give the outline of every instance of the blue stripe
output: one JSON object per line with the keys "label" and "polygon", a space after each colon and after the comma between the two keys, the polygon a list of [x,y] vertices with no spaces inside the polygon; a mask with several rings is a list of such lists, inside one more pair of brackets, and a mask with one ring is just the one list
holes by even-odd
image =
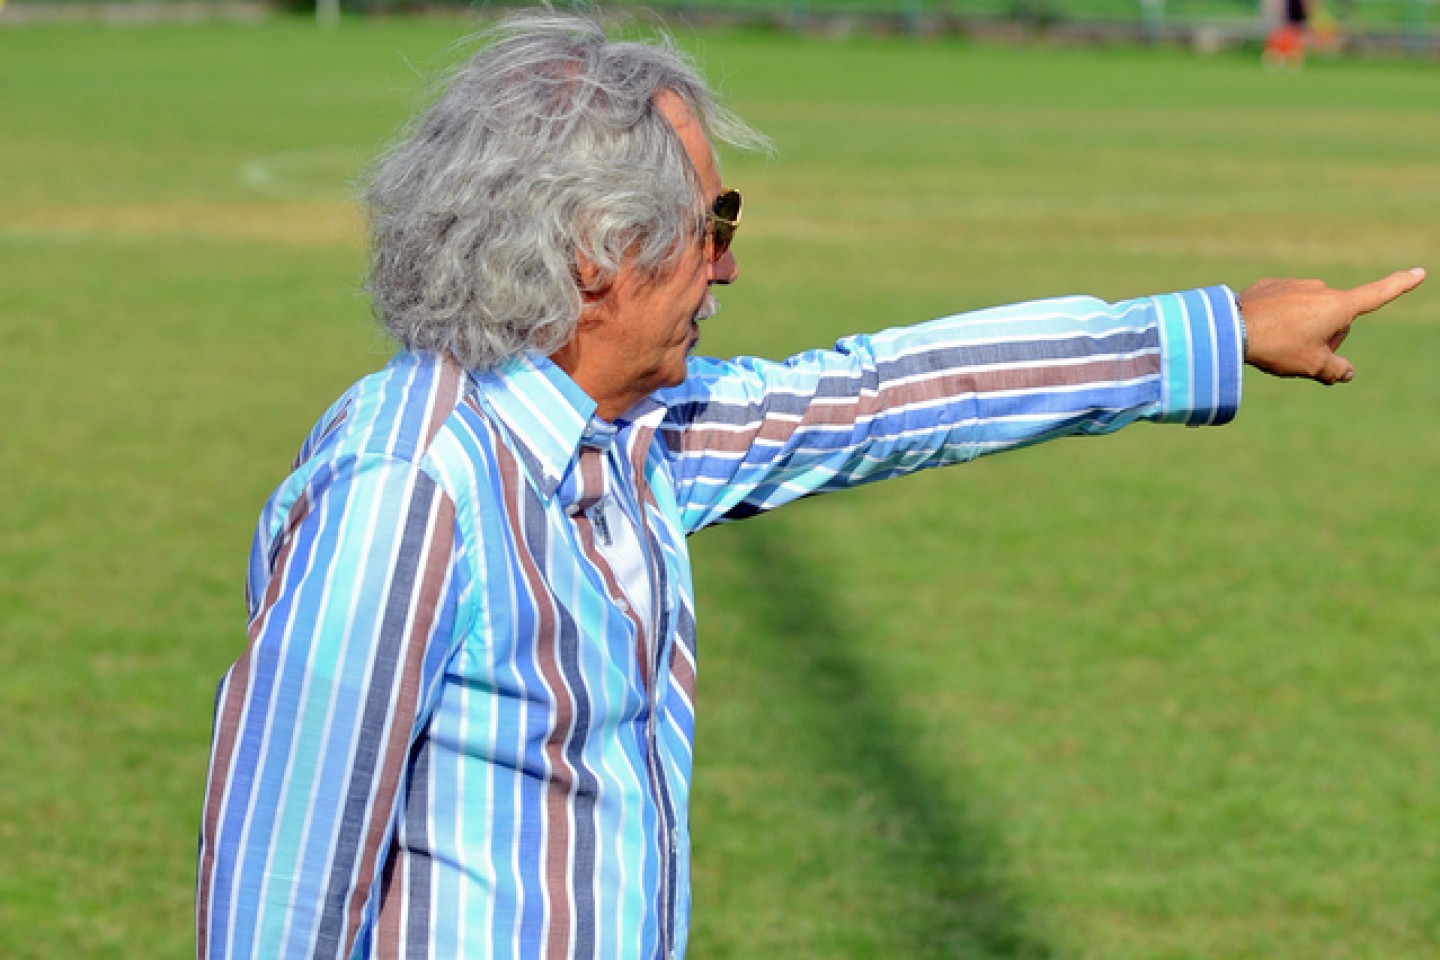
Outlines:
{"label": "blue stripe", "polygon": [[1191,426],[1205,425],[1213,417],[1218,391],[1218,372],[1216,357],[1215,331],[1210,321],[1209,301],[1200,291],[1188,291],[1179,295],[1185,315],[1193,349],[1191,364],[1191,381],[1193,389],[1192,413],[1187,422]]}
{"label": "blue stripe", "polygon": [[[432,924],[432,907],[430,859],[425,853],[413,854],[407,861],[408,916],[400,934],[409,956],[417,957],[426,956]],[[419,752],[411,777],[407,794],[405,815],[407,836],[419,841],[421,851],[431,847],[426,813],[430,808],[433,750],[426,749]]]}
{"label": "blue stripe", "polygon": [[1243,375],[1243,360],[1238,320],[1229,291],[1222,287],[1210,287],[1203,291],[1209,305],[1217,340],[1216,362],[1219,387],[1216,400],[1216,410],[1209,422],[1218,425],[1230,422],[1237,414],[1241,398]]}
{"label": "blue stripe", "polygon": [[[381,408],[393,411],[395,416],[387,418],[390,422],[390,433],[384,436],[383,450],[397,459],[411,461],[416,460],[421,443],[427,439],[427,425],[432,405],[426,402],[436,385],[440,368],[432,363],[420,363],[415,355],[401,354],[391,364],[397,376],[385,377],[375,399]],[[387,402],[390,395],[396,399]]]}

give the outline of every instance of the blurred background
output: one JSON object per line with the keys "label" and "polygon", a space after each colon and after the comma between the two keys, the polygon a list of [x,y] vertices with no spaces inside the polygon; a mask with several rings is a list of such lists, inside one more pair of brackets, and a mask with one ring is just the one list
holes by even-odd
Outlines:
{"label": "blurred background", "polygon": [[[612,13],[636,13],[690,26],[749,25],[834,35],[860,30],[916,36],[959,35],[1020,39],[1048,38],[1085,42],[1127,40],[1188,43],[1201,52],[1214,52],[1237,45],[1265,43],[1276,61],[1288,63],[1302,46],[1322,51],[1404,53],[1420,56],[1435,54],[1440,13],[1435,0],[656,0],[650,3],[617,0],[602,7]],[[277,12],[314,17],[328,25],[345,15],[473,15],[518,5],[460,0],[11,0],[1,22],[103,19],[115,23],[159,18],[254,20]],[[1285,27],[1303,26],[1303,38]],[[562,0],[555,7],[574,6],[573,0]]]}
{"label": "blurred background", "polygon": [[[1346,350],[1360,374],[1337,389],[1250,377],[1237,423],[1204,431],[1142,425],[809,502],[694,538],[702,647],[696,789],[694,958],[1434,958],[1440,941],[1440,377],[1440,289],[1435,281],[1358,327]],[[243,581],[253,523],[306,431],[337,394],[390,356],[361,291],[366,247],[355,181],[495,9],[369,2],[307,9],[232,3],[11,3],[0,9],[0,955],[4,958],[182,957],[190,954],[193,865],[215,683],[245,642]],[[858,331],[1038,296],[1085,292],[1109,299],[1272,275],[1318,276],[1348,286],[1406,266],[1440,267],[1440,74],[1434,0],[1351,0],[1306,10],[1305,23],[1234,0],[773,0],[607,6],[635,34],[668,25],[736,110],[776,139],[776,157],[725,155],[725,180],[746,192],[740,279],[705,329],[705,351],[783,356]]]}

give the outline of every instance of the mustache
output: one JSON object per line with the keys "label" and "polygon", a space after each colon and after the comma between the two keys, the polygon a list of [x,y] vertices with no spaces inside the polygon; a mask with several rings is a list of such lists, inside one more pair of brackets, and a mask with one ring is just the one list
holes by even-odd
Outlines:
{"label": "mustache", "polygon": [[695,313],[693,319],[697,322],[710,318],[719,312],[720,308],[720,304],[713,294],[707,292],[702,303]]}

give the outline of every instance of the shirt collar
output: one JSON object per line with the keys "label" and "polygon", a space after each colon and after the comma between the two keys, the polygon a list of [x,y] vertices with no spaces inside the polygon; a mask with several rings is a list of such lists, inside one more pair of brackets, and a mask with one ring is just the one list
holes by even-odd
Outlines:
{"label": "shirt collar", "polygon": [[524,354],[489,370],[470,372],[470,378],[477,388],[479,403],[505,426],[538,491],[547,498],[554,496],[582,444],[607,449],[620,434],[633,427],[657,429],[668,408],[660,393],[645,397],[612,424],[594,415],[598,405],[549,357],[538,353]]}
{"label": "shirt collar", "polygon": [[[481,405],[501,423],[510,435],[538,490],[546,497],[553,496],[584,438],[591,423],[604,423],[593,416],[597,405],[565,372],[546,356],[539,354],[525,354],[490,370],[470,371]],[[605,423],[613,437],[614,427]]]}

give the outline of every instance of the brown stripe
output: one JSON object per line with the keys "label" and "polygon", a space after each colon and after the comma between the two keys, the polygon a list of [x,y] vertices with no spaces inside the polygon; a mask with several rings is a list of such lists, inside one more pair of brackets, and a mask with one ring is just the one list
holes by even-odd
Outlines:
{"label": "brown stripe", "polygon": [[1159,373],[1159,356],[1151,354],[1124,358],[1100,358],[1082,363],[1027,365],[1006,369],[983,369],[970,376],[975,392],[986,393],[1020,389],[1038,389],[1121,381]]}
{"label": "brown stripe", "polygon": [[[663,642],[663,635],[659,631],[663,622],[663,606],[668,600],[663,594],[660,574],[662,549],[649,525],[649,509],[660,512],[657,500],[645,474],[646,459],[655,431],[653,427],[645,426],[636,429],[628,451],[634,486],[638,495],[637,513],[639,526],[638,537],[646,552],[646,570],[650,583],[651,609],[649,622],[640,621],[637,613],[634,619],[641,635],[650,637],[649,648],[655,652],[644,659],[658,659],[659,650]],[[663,665],[655,663],[657,671]]]}
{"label": "brown stripe", "polygon": [[600,502],[604,495],[604,473],[603,454],[598,448],[586,447],[581,450],[579,461],[579,478],[577,503],[584,509]]}
{"label": "brown stripe", "polygon": [[292,470],[297,470],[304,464],[307,454],[311,454],[323,444],[348,418],[351,407],[347,404],[324,428],[312,444],[303,445],[292,462]]}
{"label": "brown stripe", "polygon": [[[358,867],[358,877],[373,877],[384,839],[399,799],[399,784],[409,756],[411,739],[421,700],[424,661],[427,648],[426,640],[430,635],[453,548],[455,509],[453,502],[442,492],[438,492],[427,526],[429,540],[420,567],[418,595],[413,604],[404,658],[394,682],[398,687],[390,729],[382,756],[376,788],[376,801]],[[361,883],[352,891],[349,907],[346,943],[353,944],[363,918],[364,908],[370,894],[369,884]]]}
{"label": "brown stripe", "polygon": [[692,714],[694,711],[696,679],[695,667],[683,644],[676,643],[671,646],[671,668],[672,674],[691,705]]}
{"label": "brown stripe", "polygon": [[440,372],[432,394],[430,415],[423,437],[421,450],[427,450],[441,428],[454,410],[461,395],[463,370],[455,359],[447,355],[442,360]]}
{"label": "brown stripe", "polygon": [[401,922],[407,900],[408,868],[400,866],[402,859],[397,847],[392,844],[392,853],[387,859],[383,874],[375,941],[376,958],[398,958],[402,956]]}
{"label": "brown stripe", "polygon": [[232,667],[226,680],[225,698],[216,722],[215,743],[203,818],[203,832],[205,839],[199,871],[199,891],[196,919],[199,957],[207,956],[210,898],[220,814],[229,785],[236,735],[250,678],[251,651],[247,651]]}
{"label": "brown stripe", "polygon": [[567,877],[570,854],[570,835],[567,808],[575,777],[563,755],[563,746],[574,720],[574,704],[563,681],[555,653],[558,614],[545,578],[525,538],[525,528],[517,506],[524,498],[524,470],[505,445],[497,442],[492,447],[496,452],[502,484],[502,504],[517,542],[520,567],[536,605],[537,619],[535,646],[538,666],[554,698],[553,722],[544,750],[552,774],[546,788],[544,835],[546,848],[542,858],[549,916],[546,926],[546,957],[566,957],[570,953],[571,914]]}

